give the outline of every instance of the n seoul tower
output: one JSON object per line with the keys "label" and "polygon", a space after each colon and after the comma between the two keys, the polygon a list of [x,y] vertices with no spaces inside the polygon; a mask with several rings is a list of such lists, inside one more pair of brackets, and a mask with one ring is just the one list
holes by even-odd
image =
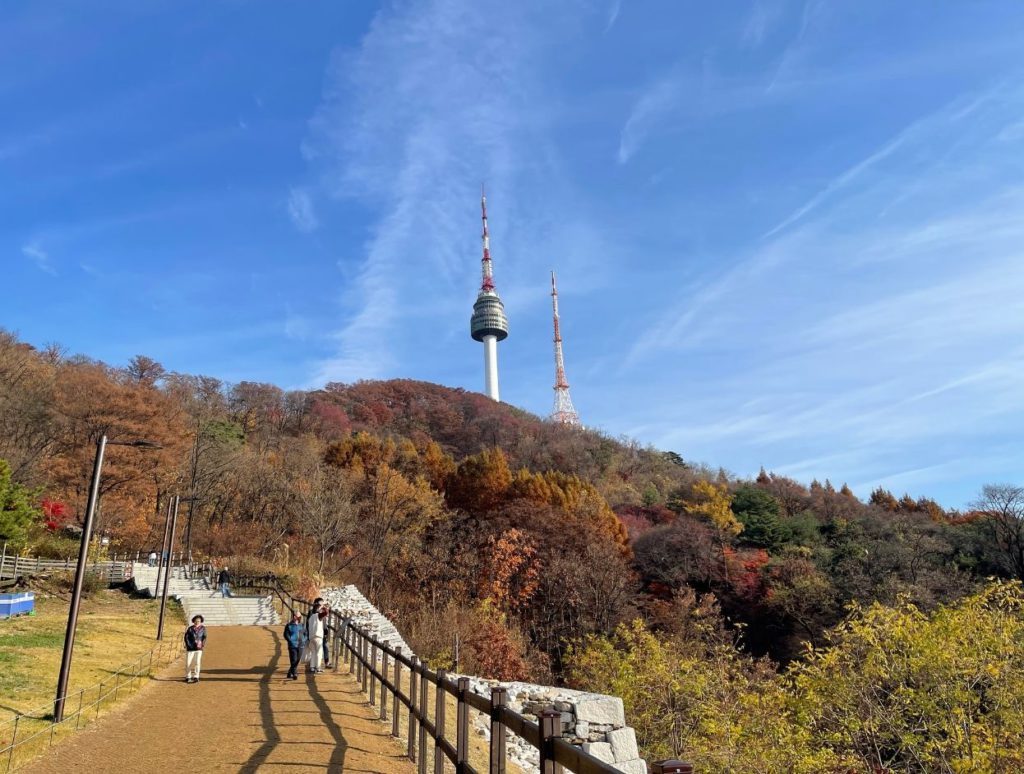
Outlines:
{"label": "n seoul tower", "polygon": [[499,401],[498,365],[497,360],[497,342],[505,339],[508,334],[508,322],[502,302],[497,293],[493,280],[492,263],[490,255],[486,205],[486,197],[482,190],[481,198],[483,255],[482,260],[482,284],[471,316],[471,335],[473,339],[484,344],[485,392],[492,400]]}

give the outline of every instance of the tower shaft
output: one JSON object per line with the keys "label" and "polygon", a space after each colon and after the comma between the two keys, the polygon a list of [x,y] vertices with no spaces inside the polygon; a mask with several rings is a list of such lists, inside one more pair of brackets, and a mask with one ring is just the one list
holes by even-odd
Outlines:
{"label": "tower shaft", "polygon": [[555,368],[554,405],[551,417],[553,421],[569,425],[579,425],[580,421],[571,399],[565,372],[558,306],[558,298],[555,274],[551,272],[553,315]]}

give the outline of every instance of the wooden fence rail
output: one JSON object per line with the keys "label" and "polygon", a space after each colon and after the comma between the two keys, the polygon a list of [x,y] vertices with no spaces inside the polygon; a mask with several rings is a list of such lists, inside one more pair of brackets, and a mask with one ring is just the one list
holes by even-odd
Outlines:
{"label": "wooden fence rail", "polygon": [[[0,579],[11,579],[54,571],[63,571],[74,572],[76,565],[77,557],[68,557],[64,559],[46,559],[38,557],[8,555],[4,550],[0,555]],[[118,560],[91,562],[87,565],[87,573],[99,573],[107,577],[110,583],[120,583],[130,579],[132,565],[130,561]]]}
{"label": "wooden fence rail", "polygon": [[[622,774],[619,770],[560,738],[561,713],[552,708],[541,712],[539,724],[507,707],[507,691],[503,688],[492,688],[489,698],[472,692],[468,678],[449,679],[444,670],[432,670],[414,656],[406,654],[375,637],[336,611],[332,611],[328,628],[329,650],[335,654],[334,670],[344,663],[366,694],[371,705],[378,706],[381,720],[387,720],[388,696],[391,700],[391,735],[398,738],[403,725],[399,716],[403,708],[407,716],[407,757],[418,766],[418,774],[444,774],[446,759],[454,766],[456,774],[486,774],[471,765],[469,760],[470,710],[477,711],[489,719],[490,737],[487,774],[505,774],[507,758],[507,731],[516,734],[539,751],[541,774]],[[309,601],[292,596],[271,575],[260,578],[237,579],[236,585],[250,586],[270,591],[289,612],[307,613],[312,607]],[[455,739],[446,736],[446,696],[454,697],[456,705]],[[428,698],[430,686],[434,687],[434,707],[431,715]],[[403,687],[403,674],[408,674],[408,693]]]}

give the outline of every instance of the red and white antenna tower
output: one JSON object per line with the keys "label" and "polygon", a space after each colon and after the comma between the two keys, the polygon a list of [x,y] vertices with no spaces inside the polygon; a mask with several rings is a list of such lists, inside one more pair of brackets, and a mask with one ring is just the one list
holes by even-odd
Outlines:
{"label": "red and white antenna tower", "polygon": [[552,271],[551,277],[554,331],[554,347],[556,374],[554,389],[554,405],[551,420],[563,424],[576,426],[580,425],[579,417],[573,405],[569,391],[569,386],[565,374],[558,307],[558,298],[555,275]]}

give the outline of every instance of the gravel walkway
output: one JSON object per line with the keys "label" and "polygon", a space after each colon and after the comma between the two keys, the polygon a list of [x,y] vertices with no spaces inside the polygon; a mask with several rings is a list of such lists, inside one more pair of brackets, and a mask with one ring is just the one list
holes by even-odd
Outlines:
{"label": "gravel walkway", "polygon": [[210,627],[201,682],[189,686],[182,681],[183,659],[136,696],[19,772],[46,774],[151,771],[253,772],[343,772],[365,774],[413,774],[415,767],[403,756],[398,742],[389,736],[390,725],[374,720],[364,697],[344,668],[336,674],[329,672],[315,677],[301,674],[298,681],[286,681],[287,653],[279,627]]}

